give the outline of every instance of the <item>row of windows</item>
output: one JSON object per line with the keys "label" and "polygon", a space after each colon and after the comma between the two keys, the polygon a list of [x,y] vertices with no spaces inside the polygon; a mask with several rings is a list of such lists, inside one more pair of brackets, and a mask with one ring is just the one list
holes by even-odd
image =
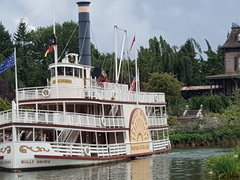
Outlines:
{"label": "row of windows", "polygon": [[[70,67],[57,67],[57,72],[59,77],[59,75],[66,76],[72,76],[82,78],[82,69]],[[55,75],[55,68],[52,68],[51,71],[51,77],[54,77]]]}

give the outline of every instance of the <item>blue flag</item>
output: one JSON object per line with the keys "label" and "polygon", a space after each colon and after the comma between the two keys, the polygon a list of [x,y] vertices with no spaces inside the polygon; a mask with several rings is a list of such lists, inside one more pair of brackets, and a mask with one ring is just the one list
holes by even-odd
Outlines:
{"label": "blue flag", "polygon": [[8,57],[6,59],[0,66],[0,74],[1,74],[6,71],[6,70],[15,66],[14,57],[14,53],[12,54]]}

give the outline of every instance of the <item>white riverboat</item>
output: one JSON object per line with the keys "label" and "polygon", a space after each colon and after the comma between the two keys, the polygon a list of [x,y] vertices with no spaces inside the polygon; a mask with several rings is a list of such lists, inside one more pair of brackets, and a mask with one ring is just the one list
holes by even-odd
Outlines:
{"label": "white riverboat", "polygon": [[[17,94],[18,99],[17,103],[12,103],[12,109],[0,113],[0,167],[11,170],[20,170],[76,166],[84,166],[129,159],[135,157],[168,152],[171,148],[168,133],[168,128],[166,110],[165,94],[152,92],[129,91],[129,85],[109,82],[103,74],[101,74],[101,81],[91,74],[95,69],[91,66],[90,57],[90,37],[86,36],[88,27],[89,15],[89,2],[78,2],[79,20],[79,25],[85,27],[79,28],[80,56],[72,53],[67,55],[60,62],[56,62],[50,65],[51,77],[47,86],[43,87],[24,88],[18,89]],[[84,43],[82,43],[84,34]]]}

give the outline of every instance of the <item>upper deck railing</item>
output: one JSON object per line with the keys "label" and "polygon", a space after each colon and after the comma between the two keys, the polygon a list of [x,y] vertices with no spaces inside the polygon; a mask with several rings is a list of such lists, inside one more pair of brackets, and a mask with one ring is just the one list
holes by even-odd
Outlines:
{"label": "upper deck railing", "polygon": [[153,103],[165,103],[165,93],[143,92],[139,92],[137,93],[132,91],[128,91],[127,85],[111,83],[101,83],[101,85],[96,85],[87,87],[77,86],[55,87],[41,87],[27,88],[23,88],[18,90],[18,97],[20,101],[23,100],[44,99],[63,98],[84,98],[104,100],[120,101],[127,102]]}
{"label": "upper deck railing", "polygon": [[[39,111],[28,109],[21,109],[17,111],[15,110],[10,110],[4,111],[0,113],[0,125],[2,124],[18,122],[21,123],[54,124],[56,125],[77,126],[89,127],[98,128],[127,128],[127,126],[124,120],[124,117],[118,116],[107,116],[93,115],[87,114],[89,115],[78,113],[72,113],[68,112],[64,113],[59,111],[53,111],[37,110]],[[147,118],[149,127],[162,126],[167,126],[167,117],[165,116],[148,116]]]}

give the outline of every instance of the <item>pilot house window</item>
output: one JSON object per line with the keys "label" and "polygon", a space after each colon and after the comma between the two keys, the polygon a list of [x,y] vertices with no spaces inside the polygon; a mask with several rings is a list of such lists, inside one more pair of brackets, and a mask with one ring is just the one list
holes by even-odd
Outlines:
{"label": "pilot house window", "polygon": [[53,67],[51,70],[51,77],[54,77],[55,75],[55,69]]}
{"label": "pilot house window", "polygon": [[64,67],[58,67],[58,74],[56,75],[64,75]]}
{"label": "pilot house window", "polygon": [[75,77],[79,77],[79,69],[75,68],[74,69],[74,75]]}
{"label": "pilot house window", "polygon": [[73,76],[73,68],[71,67],[66,67],[66,75],[69,76]]}

